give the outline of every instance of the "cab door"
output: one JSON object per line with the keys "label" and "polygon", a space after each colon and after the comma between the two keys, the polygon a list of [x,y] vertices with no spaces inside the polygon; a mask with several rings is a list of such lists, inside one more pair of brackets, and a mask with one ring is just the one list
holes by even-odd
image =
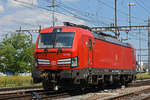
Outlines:
{"label": "cab door", "polygon": [[91,38],[89,38],[88,41],[88,64],[89,66],[93,65],[93,42]]}

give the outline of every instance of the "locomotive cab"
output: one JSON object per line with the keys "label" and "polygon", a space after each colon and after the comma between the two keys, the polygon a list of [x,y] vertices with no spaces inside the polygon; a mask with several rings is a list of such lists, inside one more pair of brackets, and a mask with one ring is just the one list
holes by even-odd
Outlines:
{"label": "locomotive cab", "polygon": [[73,42],[74,38],[75,32],[53,32],[51,33],[41,33],[39,37],[39,41],[38,42],[36,54],[37,62],[39,68],[42,69],[46,67],[46,69],[65,69],[69,67],[77,67],[78,65],[78,60],[77,56],[73,55],[73,50],[75,51],[75,49],[73,49]]}
{"label": "locomotive cab", "polygon": [[44,89],[49,89],[54,87],[58,85],[61,86],[66,86],[64,85],[70,86],[67,84],[75,84],[73,83],[79,84],[79,79],[78,79],[75,77],[79,75],[79,69],[81,69],[80,62],[79,63],[80,56],[83,56],[78,52],[82,51],[83,47],[82,42],[81,44],[82,37],[81,39],[82,34],[75,28],[71,27],[66,29],[62,27],[63,28],[52,28],[46,29],[41,31],[39,35],[36,44],[35,51],[36,67],[34,72],[33,70],[32,76],[35,83],[42,82],[43,82],[43,85]]}

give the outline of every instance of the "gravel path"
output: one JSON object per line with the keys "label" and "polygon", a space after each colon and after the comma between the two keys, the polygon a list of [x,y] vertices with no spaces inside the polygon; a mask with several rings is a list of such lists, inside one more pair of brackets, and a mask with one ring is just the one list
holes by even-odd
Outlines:
{"label": "gravel path", "polygon": [[150,86],[142,86],[138,87],[134,87],[126,88],[122,87],[121,89],[117,89],[111,90],[113,89],[101,91],[96,93],[90,93],[82,95],[70,97],[69,98],[65,98],[57,99],[58,100],[105,100],[110,98],[111,97],[112,97],[125,94],[137,91],[140,91],[145,89],[150,88]]}

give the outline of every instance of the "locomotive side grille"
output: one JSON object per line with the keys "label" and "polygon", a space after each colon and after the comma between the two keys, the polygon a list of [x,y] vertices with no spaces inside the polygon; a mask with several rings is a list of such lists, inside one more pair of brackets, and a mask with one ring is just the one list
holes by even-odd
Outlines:
{"label": "locomotive side grille", "polygon": [[46,59],[37,59],[38,64],[45,65],[50,64],[50,60]]}

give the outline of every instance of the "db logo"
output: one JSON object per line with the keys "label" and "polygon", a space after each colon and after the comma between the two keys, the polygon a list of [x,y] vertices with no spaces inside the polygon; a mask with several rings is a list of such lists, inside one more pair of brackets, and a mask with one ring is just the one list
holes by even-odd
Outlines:
{"label": "db logo", "polygon": [[51,61],[51,65],[56,65],[56,61]]}

